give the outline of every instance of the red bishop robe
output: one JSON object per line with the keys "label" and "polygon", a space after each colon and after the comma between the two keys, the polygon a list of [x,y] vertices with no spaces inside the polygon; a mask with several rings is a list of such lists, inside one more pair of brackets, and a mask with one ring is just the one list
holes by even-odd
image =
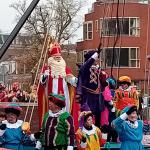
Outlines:
{"label": "red bishop robe", "polygon": [[48,110],[48,96],[50,93],[59,94],[63,94],[65,96],[66,100],[66,109],[68,112],[72,112],[72,106],[74,95],[75,91],[74,93],[75,88],[71,86],[71,85],[66,82],[66,78],[69,77],[73,77],[72,72],[71,74],[71,69],[68,67],[66,67],[66,77],[60,77],[62,76],[56,77],[56,78],[51,75],[51,72],[50,67],[46,66],[44,66],[42,70],[42,73],[41,78],[45,70],[49,70],[49,72],[50,74],[46,80],[46,82],[44,83],[40,82],[38,88],[38,104],[40,123],[40,128],[41,126],[44,115]]}

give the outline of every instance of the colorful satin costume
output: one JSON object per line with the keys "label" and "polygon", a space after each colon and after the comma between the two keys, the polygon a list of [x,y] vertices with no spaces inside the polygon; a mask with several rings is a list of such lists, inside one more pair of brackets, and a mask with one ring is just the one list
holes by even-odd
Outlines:
{"label": "colorful satin costume", "polygon": [[[98,128],[94,125],[92,125],[92,130],[88,130],[84,127],[78,129],[76,133],[76,137],[77,145],[78,150],[100,150],[100,144],[101,136],[101,132],[99,128]],[[85,136],[87,140],[85,144],[82,143],[81,140],[83,136]]]}
{"label": "colorful satin costume", "polygon": [[114,102],[115,108],[117,109],[117,113],[120,113],[122,109],[123,110],[125,107],[129,106],[134,105],[138,107],[139,105],[138,93],[137,92],[135,88],[131,86],[130,86],[126,89],[125,90],[120,87],[115,91],[115,95]]}
{"label": "colorful satin costume", "polygon": [[16,150],[25,150],[24,145],[31,145],[32,143],[29,136],[23,133],[23,131],[21,127],[23,122],[22,120],[17,120],[17,122],[13,124],[9,123],[6,119],[4,122],[3,120],[3,124],[6,124],[6,128],[4,132],[4,130],[0,130],[0,142],[2,143],[2,147],[5,148]]}
{"label": "colorful satin costume", "polygon": [[143,150],[143,147],[141,142],[143,137],[143,122],[140,120],[138,120],[133,123],[129,122],[131,121],[125,120],[124,116],[126,115],[125,113],[123,114],[119,117],[113,121],[113,123],[117,132],[118,132],[120,141],[121,141],[121,146],[120,150]]}
{"label": "colorful satin costume", "polygon": [[66,113],[63,109],[56,113],[52,113],[50,110],[49,112],[45,114],[42,129],[42,134],[40,138],[40,141],[41,143],[44,147],[44,149],[52,150],[58,148],[62,150],[66,150],[69,146],[71,150],[73,150],[74,142],[74,131],[73,120],[71,116],[67,111]]}

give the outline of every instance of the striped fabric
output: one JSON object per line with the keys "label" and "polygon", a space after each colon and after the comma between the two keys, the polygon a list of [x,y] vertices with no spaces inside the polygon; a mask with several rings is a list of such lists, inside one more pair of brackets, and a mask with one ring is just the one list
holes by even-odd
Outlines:
{"label": "striped fabric", "polygon": [[117,115],[118,117],[121,112],[120,111],[124,109],[124,108],[128,106],[135,105],[138,107],[139,107],[139,100],[138,95],[136,91],[137,90],[135,90],[131,88],[130,90],[125,90],[117,89],[115,93],[114,103],[115,107],[117,110]]}
{"label": "striped fabric", "polygon": [[60,115],[61,116],[56,117],[52,117],[48,115],[48,113],[45,115],[42,128],[42,134],[41,138],[40,138],[43,145],[48,147],[59,146],[69,146],[67,145],[73,146],[74,144],[74,131],[73,120],[69,113],[67,112],[65,112]]}
{"label": "striped fabric", "polygon": [[[44,75],[45,70],[51,69],[47,66],[45,66],[42,68],[41,75],[41,80],[38,87],[38,105],[40,122],[39,126],[41,127],[43,118],[45,113],[48,111],[48,94],[52,93],[57,94],[64,95],[66,100],[66,110],[69,112],[71,112],[72,104],[74,95],[73,90],[74,92],[74,88],[70,88],[72,87],[67,85],[69,84],[66,81],[65,77],[61,77],[55,78],[50,75],[46,79]],[[69,76],[70,76],[71,72],[67,66],[66,68],[66,77]],[[71,96],[70,94],[71,92]]]}

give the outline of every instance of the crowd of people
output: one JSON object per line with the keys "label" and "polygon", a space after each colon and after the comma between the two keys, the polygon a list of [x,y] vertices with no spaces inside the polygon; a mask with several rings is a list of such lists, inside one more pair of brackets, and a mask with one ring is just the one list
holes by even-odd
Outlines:
{"label": "crowd of people", "polygon": [[[143,125],[144,127],[143,121],[140,120],[139,109],[139,95],[134,86],[131,85],[131,78],[128,76],[121,76],[117,81],[102,69],[99,64],[99,58],[100,52],[99,50],[91,51],[85,54],[85,62],[79,68],[79,72],[77,78],[72,74],[61,55],[61,49],[59,45],[55,43],[48,51],[48,63],[43,68],[41,72],[40,84],[37,93],[40,123],[40,131],[30,134],[30,127],[28,123],[18,120],[18,118],[21,112],[21,108],[16,104],[9,104],[5,109],[6,117],[3,113],[0,116],[1,123],[0,128],[0,138],[1,146],[5,148],[17,150],[22,150],[24,145],[35,145],[35,149],[41,149],[42,147],[46,150],[73,150],[76,144],[78,150],[99,150],[107,142],[117,142],[121,143],[121,150],[132,150],[134,149],[143,150],[142,142],[144,130]],[[107,138],[103,139],[103,134],[107,134]]]}
{"label": "crowd of people", "polygon": [[0,82],[0,102],[27,102],[31,101],[32,102],[36,100],[36,90],[37,90],[35,86],[31,86],[30,92],[31,91],[29,94],[28,92],[21,89],[20,86],[19,82],[15,82],[12,84],[12,88],[10,90],[5,86],[3,82]]}

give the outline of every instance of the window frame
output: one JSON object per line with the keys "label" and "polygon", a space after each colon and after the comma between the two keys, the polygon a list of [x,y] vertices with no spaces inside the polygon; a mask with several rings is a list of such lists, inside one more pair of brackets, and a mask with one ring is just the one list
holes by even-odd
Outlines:
{"label": "window frame", "polygon": [[[93,25],[93,21],[87,21],[83,23],[83,39],[86,40],[93,40]],[[91,31],[88,30],[88,24],[92,24],[92,30]],[[86,38],[84,37],[85,33],[84,32],[84,27],[86,24],[86,30],[87,28],[86,33]],[[90,32],[92,33],[92,38],[89,38],[89,32]]]}
{"label": "window frame", "polygon": [[[121,36],[137,37],[140,37],[140,28],[141,30],[140,25],[140,17],[119,17],[119,19],[124,19],[128,18],[129,22],[128,20],[129,26],[129,31],[128,35],[126,34],[121,34]],[[111,35],[102,33],[102,32],[106,31],[104,32],[108,31],[107,32],[110,30],[106,30],[107,31],[103,30],[103,20],[106,19],[113,19],[117,17],[107,17],[105,18],[100,18],[100,24],[99,22],[100,30],[100,35],[103,37],[114,37],[116,34]],[[131,26],[131,19],[136,19],[136,27],[132,27]],[[131,35],[131,28],[135,29],[133,28],[135,28],[136,32],[136,34],[135,35]],[[106,28],[108,29],[108,27]],[[108,23],[107,24],[108,26]]]}
{"label": "window frame", "polygon": [[[121,47],[123,49],[124,48],[128,49],[129,53],[129,61],[128,59],[129,63],[128,61],[129,66],[120,66],[119,68],[138,68],[136,69],[140,68],[141,63],[140,65],[141,58],[140,60],[140,47]],[[134,48],[136,49],[136,57],[135,59],[131,59],[131,49]],[[136,61],[136,67],[131,66],[131,61],[134,60]],[[106,62],[106,56],[104,59],[104,63],[106,64],[106,68],[111,68],[111,66],[108,66]],[[113,49],[113,47],[106,47],[108,48],[104,48],[104,56],[106,53],[105,54],[106,50],[107,49]],[[117,66],[113,66],[113,68],[117,68],[119,67]],[[120,47],[114,47],[117,49],[120,49]],[[138,54],[139,55],[139,58],[137,58]],[[139,61],[139,65],[138,63]],[[137,52],[138,50],[138,53]]]}

